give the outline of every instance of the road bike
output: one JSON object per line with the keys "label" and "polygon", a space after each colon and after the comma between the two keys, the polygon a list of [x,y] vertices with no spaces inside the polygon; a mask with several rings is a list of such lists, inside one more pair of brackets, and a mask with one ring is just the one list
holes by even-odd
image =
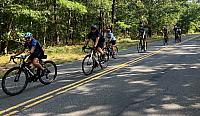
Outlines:
{"label": "road bike", "polygon": [[[107,53],[109,57],[109,58],[112,57],[113,58],[116,59],[118,55],[118,47],[116,45],[113,48],[111,44],[108,43],[108,44],[106,44],[106,47],[105,46],[103,50],[105,53]],[[114,48],[114,49],[113,49]]]}
{"label": "road bike", "polygon": [[169,39],[167,35],[165,35],[163,41],[163,45],[165,45],[163,46],[168,45],[168,43]]}
{"label": "road bike", "polygon": [[[104,57],[101,56],[103,55],[99,55],[101,54],[97,52],[95,48],[91,47],[87,47],[84,49],[82,50],[86,53],[90,53],[88,54],[84,57],[84,58],[82,62],[82,70],[85,75],[90,75],[96,67],[100,66],[102,70],[103,69],[105,68],[109,65],[108,64],[109,57],[107,53],[106,52]],[[89,52],[85,51],[88,50],[89,50]]]}
{"label": "road bike", "polygon": [[147,48],[147,41],[144,39],[140,38],[139,43],[137,45],[137,49],[138,53],[146,52]]}
{"label": "road bike", "polygon": [[[4,92],[8,95],[13,96],[19,94],[24,91],[24,90],[27,86],[28,83],[35,82],[38,80],[42,83],[42,84],[47,85],[53,82],[55,79],[57,75],[57,69],[56,64],[52,61],[44,61],[41,59],[46,59],[48,55],[44,55],[40,60],[40,64],[44,67],[44,71],[38,68],[32,68],[30,64],[32,63],[26,62],[27,58],[31,55],[22,55],[17,57],[12,57],[11,56],[10,61],[12,60],[15,64],[17,64],[19,65],[8,70],[5,74],[2,79],[2,88]],[[20,61],[20,63],[18,64],[15,59],[19,59]]]}
{"label": "road bike", "polygon": [[181,36],[182,35],[178,34],[176,35],[175,36],[175,43],[180,43],[181,41]]}

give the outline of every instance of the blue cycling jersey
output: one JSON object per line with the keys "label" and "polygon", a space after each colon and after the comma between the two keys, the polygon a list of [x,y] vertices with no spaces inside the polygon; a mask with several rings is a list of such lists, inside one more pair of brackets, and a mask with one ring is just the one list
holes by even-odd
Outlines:
{"label": "blue cycling jersey", "polygon": [[29,49],[30,51],[32,47],[35,47],[34,53],[32,54],[39,54],[43,53],[42,47],[41,46],[38,40],[37,40],[33,38],[31,41],[32,42],[25,42],[24,47]]}
{"label": "blue cycling jersey", "polygon": [[113,41],[117,40],[116,39],[113,34],[114,33],[109,32],[108,34],[107,32],[106,38],[107,36],[108,40]]}

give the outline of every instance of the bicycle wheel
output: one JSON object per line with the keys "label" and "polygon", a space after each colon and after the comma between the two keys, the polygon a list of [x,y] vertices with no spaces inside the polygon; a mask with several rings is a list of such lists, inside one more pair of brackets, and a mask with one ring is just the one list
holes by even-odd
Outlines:
{"label": "bicycle wheel", "polygon": [[144,50],[145,53],[147,50],[147,41],[145,41]]}
{"label": "bicycle wheel", "polygon": [[27,76],[28,76],[26,72],[19,67],[14,67],[10,69],[5,73],[5,74],[2,79],[2,90],[8,95],[13,96],[19,94],[27,87],[28,81]]}
{"label": "bicycle wheel", "polygon": [[104,53],[108,54],[109,59],[110,58],[112,54],[110,52],[109,48],[103,48]]}
{"label": "bicycle wheel", "polygon": [[140,41],[137,45],[137,49],[138,53],[140,53],[142,49],[142,46]]}
{"label": "bicycle wheel", "polygon": [[104,58],[101,58],[101,55],[100,58],[98,59],[99,61],[100,67],[103,69],[107,67],[108,65],[109,58],[109,54],[106,53]]}
{"label": "bicycle wheel", "polygon": [[91,58],[91,55],[86,55],[82,62],[82,70],[85,75],[90,75],[95,67],[95,63],[96,65],[95,60],[92,56]]}
{"label": "bicycle wheel", "polygon": [[44,72],[45,71],[43,76],[40,76],[39,80],[42,84],[46,85],[52,83],[55,79],[57,75],[57,68],[56,64],[52,61],[46,61],[44,62],[43,63],[43,67],[45,68]]}
{"label": "bicycle wheel", "polygon": [[114,50],[112,50],[112,56],[113,58],[117,58],[118,54],[118,47],[116,46],[114,46]]}

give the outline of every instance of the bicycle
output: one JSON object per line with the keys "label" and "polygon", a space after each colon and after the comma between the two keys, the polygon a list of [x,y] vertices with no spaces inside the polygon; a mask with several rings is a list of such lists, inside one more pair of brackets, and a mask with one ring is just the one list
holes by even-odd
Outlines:
{"label": "bicycle", "polygon": [[103,48],[103,51],[108,54],[108,56],[114,58],[115,60],[118,55],[118,48],[115,44],[114,49],[113,49],[112,45],[108,43],[108,45],[107,43],[105,48]]}
{"label": "bicycle", "polygon": [[145,39],[141,38],[140,37],[139,43],[137,45],[137,49],[138,53],[145,52],[146,52],[147,48],[147,41]]}
{"label": "bicycle", "polygon": [[176,35],[175,36],[175,43],[180,43],[181,41],[181,36],[182,35],[178,34]]}
{"label": "bicycle", "polygon": [[[26,62],[26,59],[31,55],[22,55],[17,57],[12,57],[11,56],[10,61],[12,60],[14,63],[19,65],[8,70],[5,74],[2,79],[2,88],[4,92],[8,95],[13,96],[19,94],[24,91],[27,86],[28,83],[35,82],[39,79],[39,80],[42,84],[47,85],[53,82],[55,79],[57,75],[57,69],[56,64],[52,61],[44,61],[41,59],[46,59],[48,55],[44,55],[40,60],[41,65],[45,68],[44,73],[39,69],[37,68],[33,68],[31,69],[30,63]],[[19,64],[14,60],[16,59],[20,59],[20,63]],[[15,85],[12,85],[13,84]]]}
{"label": "bicycle", "polygon": [[100,68],[103,69],[107,67],[108,66],[108,62],[109,58],[107,53],[105,53],[105,57],[103,59],[101,55],[99,55],[101,54],[97,52],[95,48],[90,47],[86,48],[83,50],[86,54],[87,52],[84,50],[89,49],[89,54],[87,54],[84,58],[82,62],[82,70],[85,75],[89,75],[93,72],[94,68],[98,67],[98,66],[102,67]]}
{"label": "bicycle", "polygon": [[166,45],[168,45],[168,40],[169,40],[168,36],[164,36],[163,43],[164,47]]}

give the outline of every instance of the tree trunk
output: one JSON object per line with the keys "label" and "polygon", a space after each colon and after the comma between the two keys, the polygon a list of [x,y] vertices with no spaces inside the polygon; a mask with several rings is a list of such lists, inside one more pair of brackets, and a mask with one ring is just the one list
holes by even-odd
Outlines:
{"label": "tree trunk", "polygon": [[114,27],[113,24],[114,26],[114,21],[115,9],[115,0],[113,0],[112,7],[112,24],[111,29],[113,33],[113,29]]}

